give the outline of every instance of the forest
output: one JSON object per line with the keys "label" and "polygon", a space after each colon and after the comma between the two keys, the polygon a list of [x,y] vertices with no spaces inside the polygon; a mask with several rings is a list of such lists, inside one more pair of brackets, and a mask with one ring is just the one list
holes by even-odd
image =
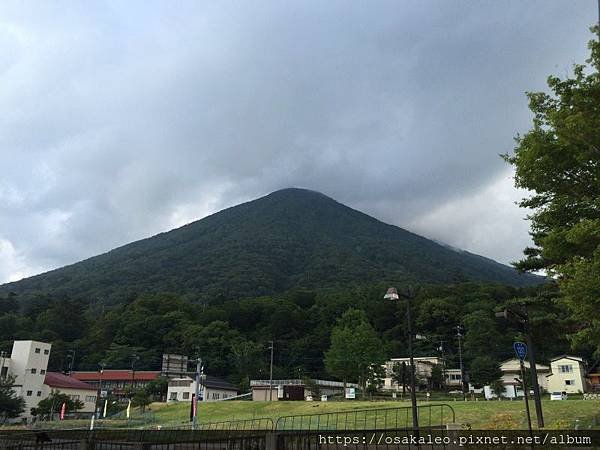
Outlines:
{"label": "forest", "polygon": [[[383,299],[387,286],[380,283],[347,289],[291,290],[278,296],[196,302],[168,293],[147,294],[130,297],[120,305],[109,307],[101,303],[78,298],[39,296],[22,301],[14,294],[0,300],[0,347],[9,352],[13,339],[34,339],[53,343],[49,370],[67,370],[70,353],[75,351],[75,370],[98,370],[102,362],[108,368],[129,369],[135,357],[137,370],[160,370],[162,353],[180,353],[192,357],[201,356],[208,374],[223,377],[245,390],[253,378],[269,378],[269,341],[274,340],[274,378],[336,378],[323,361],[330,346],[332,332],[348,310],[360,310],[381,343],[381,356],[386,358],[407,356],[405,300],[396,301]],[[512,341],[523,338],[521,324],[498,319],[494,313],[508,305],[528,305],[531,327],[539,362],[548,362],[549,358],[572,350],[566,337],[576,329],[562,303],[556,299],[561,295],[553,283],[520,289],[500,284],[469,283],[420,285],[411,303],[415,334],[420,337],[415,343],[415,356],[443,356],[448,368],[458,368],[458,341],[455,327],[460,324],[464,328],[463,353],[467,374],[470,367],[491,360],[498,363],[513,356]],[[591,357],[594,346],[581,346],[577,350],[582,356]]]}

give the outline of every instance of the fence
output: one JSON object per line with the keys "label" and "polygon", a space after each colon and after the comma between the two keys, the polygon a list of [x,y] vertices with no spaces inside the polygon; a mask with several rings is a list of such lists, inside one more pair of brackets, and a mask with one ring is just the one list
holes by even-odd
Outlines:
{"label": "fence", "polygon": [[[353,410],[329,413],[280,417],[275,423],[269,418],[202,423],[193,431],[188,425],[170,428],[164,427],[159,430],[129,429],[65,430],[41,430],[34,432],[6,432],[0,434],[0,450],[52,450],[56,449],[75,450],[263,450],[287,450],[376,448],[380,450],[387,448],[411,448],[388,445],[373,446],[385,436],[407,436],[413,433],[411,407],[394,408]],[[441,404],[418,406],[419,430],[445,433],[446,425],[454,422],[455,416],[451,405]],[[352,436],[356,445],[327,442],[327,436],[337,434],[344,436]]]}

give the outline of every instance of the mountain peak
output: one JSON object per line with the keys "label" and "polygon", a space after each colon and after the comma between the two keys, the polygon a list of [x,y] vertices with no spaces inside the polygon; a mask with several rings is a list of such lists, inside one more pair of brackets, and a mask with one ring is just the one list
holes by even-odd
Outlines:
{"label": "mountain peak", "polygon": [[221,297],[248,297],[280,293],[293,288],[319,288],[349,284],[410,281],[432,283],[447,283],[466,280],[496,282],[514,285],[525,285],[539,282],[540,278],[521,275],[511,268],[469,252],[459,252],[397,227],[383,223],[359,211],[352,209],[317,191],[293,187],[272,192],[264,197],[227,209],[177,229],[120,247],[109,252],[44,274],[0,286],[0,293],[10,292],[33,295],[38,292],[113,301],[135,293],[168,291],[198,299]]}

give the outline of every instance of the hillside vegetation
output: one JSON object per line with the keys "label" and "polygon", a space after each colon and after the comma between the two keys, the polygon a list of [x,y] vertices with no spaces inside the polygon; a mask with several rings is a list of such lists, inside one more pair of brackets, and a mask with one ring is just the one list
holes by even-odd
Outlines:
{"label": "hillside vegetation", "polygon": [[306,288],[310,289],[387,281],[397,283],[412,281],[431,283],[447,283],[465,281],[487,281],[522,286],[538,283],[542,280],[532,275],[522,275],[513,269],[486,258],[447,247],[349,208],[320,193],[301,189],[285,189],[256,200],[230,208],[172,231],[126,245],[90,259],[40,275],[0,286],[0,293],[12,293],[30,297],[38,293],[79,297],[111,304],[142,293],[171,292],[191,299],[209,301],[220,298],[254,297],[281,293],[293,288]]}

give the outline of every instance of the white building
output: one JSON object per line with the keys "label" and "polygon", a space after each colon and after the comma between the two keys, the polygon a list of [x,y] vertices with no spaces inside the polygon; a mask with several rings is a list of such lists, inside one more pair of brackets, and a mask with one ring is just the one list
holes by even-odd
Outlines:
{"label": "white building", "polygon": [[49,371],[46,375],[42,392],[42,397],[46,398],[50,395],[52,391],[67,395],[73,400],[80,400],[83,404],[82,410],[74,411],[66,411],[66,415],[89,416],[95,412],[98,392],[96,388],[72,377],[59,373]]}
{"label": "white building", "polygon": [[[217,401],[226,399],[237,395],[237,388],[224,380],[208,375],[203,375],[199,389],[199,397],[200,401]],[[168,381],[167,402],[182,401],[191,401],[192,397],[196,390],[196,384],[195,379],[185,376],[186,377],[173,378]]]}
{"label": "white building", "polygon": [[10,358],[5,358],[2,362],[1,371],[5,372],[7,376],[14,376],[15,378],[13,389],[17,395],[22,397],[25,401],[25,410],[22,417],[26,419],[31,417],[31,409],[36,407],[41,400],[45,398],[44,393],[44,385],[50,352],[51,348],[51,344],[30,340],[24,340],[22,341],[14,341],[11,356]]}
{"label": "white building", "polygon": [[[393,358],[385,363],[385,375],[383,387],[384,390],[397,390],[402,389],[402,386],[397,384],[392,378],[394,367],[395,365],[404,363],[407,367],[406,378],[407,389],[410,384],[410,373],[408,368],[410,367],[410,358]],[[423,380],[431,378],[433,367],[444,364],[440,357],[414,357],[413,359],[415,366],[415,374],[417,379],[421,379]]]}
{"label": "white building", "polygon": [[[520,361],[516,357],[505,361],[501,363],[500,367],[504,389],[501,397],[510,398],[515,398],[525,396],[518,380],[521,380]],[[547,381],[547,377],[550,372],[550,367],[548,366],[536,363],[537,377],[539,386],[541,391],[548,391]],[[490,386],[485,386],[483,391],[486,398],[488,399],[497,397],[497,393],[493,392]],[[533,389],[530,376],[525,380],[530,391]],[[526,369],[530,369],[530,365],[529,361],[524,361],[524,365]]]}
{"label": "white building", "polygon": [[583,393],[587,391],[585,363],[582,358],[576,356],[562,355],[551,360],[551,373],[547,377],[547,391],[552,392]]}
{"label": "white building", "polygon": [[[253,401],[276,401],[299,400],[304,400],[311,397],[318,400],[316,393],[311,391],[311,388],[305,384],[305,380],[299,379],[291,379],[273,380],[264,379],[260,380],[250,380]],[[344,395],[344,383],[339,381],[312,379],[311,385],[317,389],[320,396]],[[346,383],[346,388],[359,388],[358,384],[352,383]]]}
{"label": "white building", "polygon": [[32,340],[14,341],[10,358],[4,357],[0,359],[0,374],[4,377],[11,376],[15,378],[13,389],[17,395],[23,398],[25,402],[25,409],[20,419],[26,421],[32,418],[31,410],[38,406],[39,402],[48,397],[53,390],[68,394],[71,398],[80,400],[84,405],[83,409],[78,411],[77,415],[94,412],[97,392],[96,388],[66,375],[47,371],[51,348],[51,344]]}

